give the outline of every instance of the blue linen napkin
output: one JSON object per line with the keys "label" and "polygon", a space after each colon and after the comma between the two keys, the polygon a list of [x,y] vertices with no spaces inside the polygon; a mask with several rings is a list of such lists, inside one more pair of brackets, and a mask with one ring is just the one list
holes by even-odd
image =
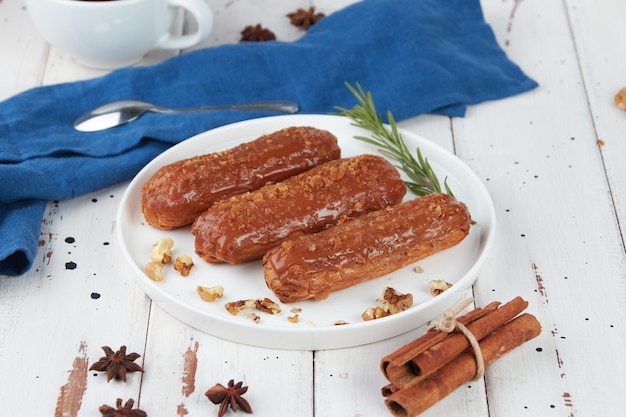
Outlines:
{"label": "blue linen napkin", "polygon": [[201,132],[225,124],[271,114],[262,112],[226,111],[169,116],[149,114],[128,125],[103,132],[81,133],[73,130],[72,121],[84,112],[111,101],[126,99],[140,99],[166,106],[181,107],[291,98],[300,104],[302,113],[327,113],[335,111],[335,106],[350,108],[357,102],[343,83],[358,84],[373,94],[378,108],[385,113],[389,109],[398,121],[427,112],[462,117],[468,105],[521,93],[538,85],[506,57],[483,18],[479,0],[364,0],[323,18],[296,42],[243,43],[203,49],[178,56],[153,66],[121,69],[99,78],[32,89],[0,103],[0,274],[19,275],[30,269],[37,252],[42,217],[46,201],[69,198],[132,178],[147,162],[172,145]]}

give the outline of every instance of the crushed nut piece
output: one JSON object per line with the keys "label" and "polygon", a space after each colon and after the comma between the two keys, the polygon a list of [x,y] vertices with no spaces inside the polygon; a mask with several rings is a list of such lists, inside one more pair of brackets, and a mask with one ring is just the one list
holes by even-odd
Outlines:
{"label": "crushed nut piece", "polygon": [[248,317],[249,318],[255,323],[259,323],[261,319],[262,318],[255,313],[253,312],[249,314]]}
{"label": "crushed nut piece", "polygon": [[163,270],[163,264],[158,261],[149,261],[145,267],[145,271],[149,278],[155,281],[161,281],[164,279]]}
{"label": "crushed nut piece", "polygon": [[183,277],[187,277],[194,266],[193,259],[189,256],[184,254],[177,257],[173,265],[174,269],[180,273]]}
{"label": "crushed nut piece", "polygon": [[290,308],[290,312],[296,314],[294,313],[299,313],[303,310],[301,308],[295,307],[291,309]]}
{"label": "crushed nut piece", "polygon": [[412,294],[403,294],[390,287],[386,287],[383,293],[383,297],[379,301],[383,305],[383,309],[387,311],[391,314],[395,314],[405,310],[413,305],[413,298]]}
{"label": "crushed nut piece", "polygon": [[164,264],[171,262],[172,256],[172,250],[171,250],[174,245],[174,241],[170,237],[164,238],[155,243],[151,248],[150,259]]}
{"label": "crushed nut piece", "polygon": [[384,317],[401,312],[412,306],[413,302],[413,298],[412,294],[403,294],[390,287],[387,287],[383,290],[382,297],[376,300],[383,306],[371,307],[364,311],[361,316],[363,320],[367,321]]}
{"label": "crushed nut piece", "polygon": [[366,311],[362,313],[362,319],[366,321],[372,320],[388,316],[390,315],[390,313],[379,306],[375,306],[377,307],[371,307],[365,310]]}
{"label": "crushed nut piece", "polygon": [[423,273],[424,271],[422,267],[418,265],[414,268],[414,272],[419,273]]}
{"label": "crushed nut piece", "polygon": [[623,87],[617,94],[614,99],[615,103],[618,108],[626,110],[626,87]]}
{"label": "crushed nut piece", "polygon": [[223,298],[224,287],[220,286],[209,287],[197,286],[196,290],[199,296],[205,301],[212,302],[219,298]]}
{"label": "crushed nut piece", "polygon": [[299,314],[296,314],[292,316],[287,316],[287,320],[292,323],[298,323],[299,321]]}
{"label": "crushed nut piece", "polygon": [[429,286],[430,292],[432,296],[436,296],[442,293],[451,287],[453,285],[449,283],[444,280],[438,280],[432,280],[429,282]]}
{"label": "crushed nut piece", "polygon": [[240,300],[232,302],[226,303],[225,307],[232,315],[236,315],[240,312],[245,309],[255,308],[260,311],[270,314],[279,314],[281,311],[280,306],[269,298],[258,299],[254,299]]}
{"label": "crushed nut piece", "polygon": [[252,299],[248,299],[246,300],[240,300],[232,302],[226,303],[225,306],[226,310],[233,315],[236,315],[243,310],[251,308],[256,305],[256,300]]}
{"label": "crushed nut piece", "polygon": [[333,323],[335,325],[345,325],[349,324],[349,322],[345,320],[339,320]]}
{"label": "crushed nut piece", "polygon": [[269,298],[264,298],[262,299],[258,299],[257,298],[255,307],[259,310],[270,314],[277,314],[281,312],[280,306]]}

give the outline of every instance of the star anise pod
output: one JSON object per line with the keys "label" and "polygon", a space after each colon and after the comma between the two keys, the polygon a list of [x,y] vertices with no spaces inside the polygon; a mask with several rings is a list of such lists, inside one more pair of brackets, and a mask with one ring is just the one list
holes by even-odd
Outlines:
{"label": "star anise pod", "polygon": [[235,413],[240,408],[247,413],[253,413],[252,409],[249,403],[241,396],[247,392],[248,388],[247,386],[242,386],[243,382],[241,381],[235,384],[232,378],[228,383],[226,387],[219,383],[205,392],[205,394],[209,400],[215,404],[220,404],[218,412],[218,417],[223,417],[225,414],[229,406]]}
{"label": "star anise pod", "polygon": [[305,30],[307,30],[325,16],[323,13],[315,13],[315,7],[311,6],[308,10],[302,8],[298,8],[296,12],[288,13],[287,15],[290,19],[291,24],[295,26],[301,27]]}
{"label": "star anise pod", "polygon": [[102,357],[96,362],[92,364],[89,370],[102,371],[106,371],[108,383],[112,379],[120,379],[126,383],[126,372],[143,372],[142,367],[134,362],[140,355],[136,353],[126,354],[126,346],[121,346],[117,352],[113,352],[111,348],[107,346],[101,347],[107,356]]}
{"label": "star anise pod", "polygon": [[276,38],[275,34],[270,30],[261,26],[261,23],[254,26],[250,25],[245,27],[241,33],[241,37],[240,42],[262,42],[266,41],[275,40]]}
{"label": "star anise pod", "polygon": [[104,417],[147,417],[147,413],[139,408],[133,409],[134,402],[133,398],[128,400],[122,408],[122,399],[118,398],[116,402],[116,408],[111,407],[107,405],[103,405],[99,407],[99,410]]}

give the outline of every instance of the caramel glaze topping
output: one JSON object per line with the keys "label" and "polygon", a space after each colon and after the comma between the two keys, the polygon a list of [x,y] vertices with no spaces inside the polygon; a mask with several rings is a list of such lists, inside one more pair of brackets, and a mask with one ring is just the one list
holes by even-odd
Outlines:
{"label": "caramel glaze topping", "polygon": [[264,135],[255,140],[224,151],[193,157],[170,164],[157,171],[142,188],[142,212],[151,225],[165,229],[177,227],[192,223],[194,219],[216,201],[237,194],[257,189],[263,185],[280,181],[307,170],[317,165],[340,157],[340,149],[337,143],[337,138],[329,132],[311,127],[289,127],[270,134]]}
{"label": "caramel glaze topping", "polygon": [[286,241],[266,254],[263,259],[266,283],[282,302],[294,302],[309,298],[326,299],[330,293],[388,273],[449,247],[456,245],[468,235],[470,227],[470,215],[465,205],[446,194],[435,194],[418,198],[381,210],[367,214],[319,233]]}
{"label": "caramel glaze topping", "polygon": [[267,250],[294,236],[318,232],[347,219],[395,204],[401,201],[406,192],[406,188],[396,168],[382,157],[371,155],[362,155],[355,157],[331,161],[279,183],[263,187],[255,191],[235,196],[217,203],[196,219],[192,227],[192,232],[195,236],[196,253],[209,262],[219,262],[238,263],[261,258]]}

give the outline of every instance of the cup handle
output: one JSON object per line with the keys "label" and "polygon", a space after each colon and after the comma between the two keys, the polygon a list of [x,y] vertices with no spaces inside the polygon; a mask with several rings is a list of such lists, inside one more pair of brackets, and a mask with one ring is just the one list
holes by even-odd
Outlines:
{"label": "cup handle", "polygon": [[168,34],[162,38],[156,46],[159,49],[183,49],[192,47],[197,45],[206,39],[211,32],[213,24],[213,15],[205,0],[169,0],[169,6],[175,8],[179,7],[188,11],[195,18],[197,25],[197,31],[191,34],[175,36]]}

